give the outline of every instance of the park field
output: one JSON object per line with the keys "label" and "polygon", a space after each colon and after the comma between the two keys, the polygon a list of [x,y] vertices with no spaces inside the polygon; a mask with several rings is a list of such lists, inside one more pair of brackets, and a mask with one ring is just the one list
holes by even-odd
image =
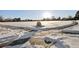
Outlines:
{"label": "park field", "polygon": [[[62,33],[62,30],[67,30],[65,29],[70,30],[74,30],[72,31],[77,30],[77,32],[79,28],[79,24],[72,26],[67,28],[61,29],[55,29],[57,30],[53,29],[44,31],[45,30],[39,30],[38,28],[38,31],[34,32],[32,30],[32,32],[29,32],[30,30],[24,30],[23,27],[26,28],[27,27],[28,29],[28,27],[37,29],[35,28],[35,27],[37,23],[37,21],[30,21],[28,22],[0,22],[0,39],[0,44],[2,44],[7,41],[9,42],[10,40],[10,42],[15,41],[18,36],[25,32],[28,32],[30,33],[26,36],[29,36],[30,34],[31,33],[33,32],[33,35],[32,35],[30,39],[22,44],[18,44],[13,46],[8,46],[6,45],[3,47],[7,48],[8,47],[13,48],[11,47],[16,48],[23,48],[21,47],[30,48],[36,48],[34,47],[39,48],[65,48],[63,47],[70,48],[79,48],[79,34],[70,34]],[[46,28],[51,28],[63,26],[68,25],[66,24],[70,24],[74,21],[40,21],[42,25]],[[52,39],[56,38],[54,39],[58,38],[57,42],[59,43],[53,44],[47,44],[43,41],[47,38],[49,38],[50,41],[50,37]],[[13,38],[8,40],[7,38],[4,37],[11,36],[12,35],[12,36],[16,36],[13,40]],[[14,27],[13,29],[10,27],[12,27],[12,26],[17,28],[15,29]],[[22,29],[21,29],[17,27],[22,27]],[[3,41],[1,38],[5,38]],[[78,23],[79,23],[79,21],[77,21]]]}

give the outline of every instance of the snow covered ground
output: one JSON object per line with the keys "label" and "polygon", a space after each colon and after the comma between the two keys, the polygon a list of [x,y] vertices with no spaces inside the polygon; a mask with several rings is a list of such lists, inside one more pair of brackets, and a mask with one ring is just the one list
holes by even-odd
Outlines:
{"label": "snow covered ground", "polygon": [[[34,21],[32,22],[0,22],[0,24],[5,25],[3,24],[7,25],[20,27],[31,27],[36,26],[36,23],[38,22]],[[71,21],[41,21],[42,25],[46,26],[47,27],[53,27],[60,26],[71,23]]]}
{"label": "snow covered ground", "polygon": [[[61,32],[62,30],[63,29],[59,30],[52,29],[52,30],[43,31],[41,30],[34,32],[34,36],[33,34],[27,43],[26,41],[26,43],[13,46],[6,46],[3,48],[13,48],[11,47],[16,48],[37,48],[35,47],[40,48],[42,47],[43,48],[51,46],[49,47],[52,48],[70,48],[68,47],[73,48],[79,48],[79,34],[66,34]],[[27,32],[30,30],[26,31],[21,29],[13,29],[2,27],[4,28],[0,27],[0,38],[3,38],[9,36],[10,35],[14,36],[13,35],[17,36],[22,34],[20,33]],[[34,22],[0,22],[1,25],[6,25],[20,27],[32,27],[36,26],[36,21]],[[43,26],[44,25],[46,27],[56,27],[68,24],[72,23],[72,21],[43,21],[41,22]],[[44,38],[47,37],[48,37],[50,41],[50,37],[53,41],[54,38],[56,42],[56,44],[51,44],[53,45],[49,44],[47,44],[44,42]],[[65,29],[74,30],[79,30],[79,24],[68,28]],[[27,35],[29,36],[30,34]],[[30,33],[32,32],[28,32]],[[25,35],[24,37],[26,37]]]}

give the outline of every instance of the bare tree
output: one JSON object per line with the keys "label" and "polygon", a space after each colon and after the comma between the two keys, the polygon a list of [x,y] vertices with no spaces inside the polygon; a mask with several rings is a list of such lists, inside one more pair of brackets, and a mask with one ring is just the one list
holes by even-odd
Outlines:
{"label": "bare tree", "polygon": [[1,15],[0,17],[0,22],[4,21],[3,20],[3,17]]}
{"label": "bare tree", "polygon": [[79,11],[77,11],[74,18],[75,20],[79,20]]}

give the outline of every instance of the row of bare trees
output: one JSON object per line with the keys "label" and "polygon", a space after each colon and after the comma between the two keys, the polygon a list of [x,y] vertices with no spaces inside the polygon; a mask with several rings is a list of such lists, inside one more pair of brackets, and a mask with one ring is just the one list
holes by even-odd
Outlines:
{"label": "row of bare trees", "polygon": [[17,22],[21,21],[21,18],[14,18],[12,19],[8,18],[4,19],[4,17],[0,16],[0,22]]}
{"label": "row of bare trees", "polygon": [[[76,12],[75,16],[73,17],[72,16],[69,16],[69,17],[63,17],[62,19],[61,17],[56,18],[55,16],[52,16],[52,18],[50,19],[48,18],[41,19],[41,21],[54,21],[55,20],[55,21],[57,20],[58,21],[58,20],[79,20],[79,11]],[[0,16],[0,22],[19,22],[19,21],[37,21],[37,20],[32,20],[32,19],[25,19],[25,20],[21,20],[21,18],[13,18],[14,19],[6,18],[5,20],[4,17]],[[39,20],[38,21],[39,21]]]}

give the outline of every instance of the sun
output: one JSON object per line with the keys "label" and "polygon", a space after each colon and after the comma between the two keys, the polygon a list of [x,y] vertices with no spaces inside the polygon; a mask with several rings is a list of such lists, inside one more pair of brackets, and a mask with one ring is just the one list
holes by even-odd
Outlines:
{"label": "sun", "polygon": [[45,12],[42,14],[43,18],[51,18],[52,16],[50,12]]}

